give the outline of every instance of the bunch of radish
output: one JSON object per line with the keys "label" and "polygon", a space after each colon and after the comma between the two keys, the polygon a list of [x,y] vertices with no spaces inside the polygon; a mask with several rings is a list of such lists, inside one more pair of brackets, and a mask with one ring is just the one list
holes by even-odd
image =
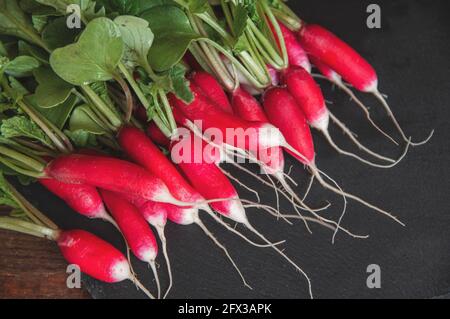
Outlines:
{"label": "bunch of radish", "polygon": [[[318,167],[321,154],[316,154],[311,128],[317,129],[337,152],[378,168],[393,168],[405,157],[410,147],[425,144],[431,137],[420,143],[413,142],[403,131],[378,88],[378,78],[372,66],[344,42],[320,26],[303,22],[281,1],[218,1],[216,8],[205,1],[200,8],[188,1],[136,5],[133,10],[108,4],[97,12],[93,3],[81,12],[83,28],[60,36],[60,25],[67,11],[55,2],[39,1],[35,4],[41,9],[51,8],[52,12],[39,31],[27,20],[8,19],[11,10],[27,15],[14,0],[0,6],[9,28],[0,31],[15,38],[13,54],[0,43],[0,160],[1,166],[0,193],[14,214],[0,217],[0,228],[51,239],[57,243],[68,262],[78,264],[83,272],[107,284],[131,279],[149,298],[166,298],[174,283],[169,255],[170,235],[166,238],[165,226],[170,222],[181,226],[196,225],[222,250],[237,272],[245,286],[252,288],[227,249],[205,225],[202,213],[254,247],[272,249],[306,278],[309,297],[313,297],[313,286],[306,272],[279,247],[284,241],[271,241],[252,225],[248,211],[255,208],[291,225],[293,219],[301,220],[310,233],[310,223],[317,223],[333,231],[333,243],[339,230],[354,238],[365,239],[341,226],[349,198],[390,218],[401,225],[406,225],[389,212],[342,189],[336,181]],[[374,95],[391,118],[405,145],[400,158],[394,159],[380,155],[361,143],[353,132],[329,110],[322,92],[314,78],[325,78],[347,93],[364,112],[371,125],[397,145],[396,140],[380,128],[364,105],[351,88]],[[91,219],[102,219],[113,224],[126,242],[128,256],[94,235],[81,230],[63,231],[32,205],[4,178],[2,174],[15,175],[21,181],[36,181],[65,202],[74,211]],[[307,200],[314,181],[343,198],[344,204],[339,220],[335,221],[323,214],[332,204],[316,207]],[[230,164],[272,190],[276,199],[274,207],[261,202],[259,191],[245,184],[239,176],[231,174],[225,164]],[[334,122],[359,149],[382,163],[376,163],[339,147],[329,132],[329,123]],[[302,196],[296,188],[301,183],[292,178],[286,167],[286,156],[291,156],[312,173],[310,181]],[[152,294],[136,277],[131,264],[130,250],[138,260],[149,265],[155,278],[156,293]],[[168,282],[160,281],[156,261],[161,250],[167,268]],[[242,198],[233,182],[255,195],[256,201]],[[241,224],[255,240],[229,223]],[[247,166],[246,162],[257,163],[260,175]],[[291,204],[287,209],[280,204],[285,199]],[[22,55],[24,45],[34,48]],[[311,74],[313,65],[321,74]]]}

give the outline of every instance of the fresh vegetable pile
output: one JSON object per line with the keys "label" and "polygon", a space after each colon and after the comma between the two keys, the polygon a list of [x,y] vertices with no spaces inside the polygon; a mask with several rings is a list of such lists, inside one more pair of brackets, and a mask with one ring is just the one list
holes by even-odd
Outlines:
{"label": "fresh vegetable pile", "polygon": [[[168,221],[180,225],[197,225],[226,255],[246,286],[250,287],[227,249],[203,223],[200,211],[253,246],[273,249],[306,278],[309,295],[313,297],[313,286],[306,272],[284,253],[281,247],[284,241],[272,242],[253,226],[245,210],[256,208],[270,214],[282,223],[300,219],[309,232],[309,223],[317,223],[334,231],[333,242],[339,230],[355,238],[366,238],[340,226],[349,200],[356,201],[404,226],[393,214],[342,189],[336,181],[318,168],[311,128],[317,129],[336,152],[377,168],[389,168],[399,164],[411,147],[424,144],[430,139],[416,143],[404,132],[378,88],[378,78],[372,66],[344,42],[323,27],[304,22],[281,0],[149,0],[145,1],[111,0],[0,0],[0,178],[1,203],[9,208],[10,215],[0,217],[0,228],[55,240],[67,262],[79,265],[82,271],[96,279],[110,283],[130,280],[151,298],[166,298],[172,287],[172,276],[169,256],[170,238],[166,240],[165,227]],[[347,93],[362,111],[373,127],[398,146],[400,142],[381,129],[353,90],[373,94],[392,120],[402,143],[401,155],[397,160],[376,153],[359,141],[354,133],[329,110],[315,78],[326,79]],[[104,240],[82,230],[61,230],[22,196],[9,182],[12,177],[24,185],[36,181],[64,201],[76,212],[89,218],[102,219],[113,224],[128,246],[128,258]],[[305,201],[314,181],[343,198],[345,204],[339,221],[324,217],[329,206],[317,207]],[[260,202],[259,193],[228,172],[223,163],[230,164],[272,190],[277,201],[276,208]],[[298,183],[290,177],[285,167],[286,155],[292,156],[311,172],[311,180],[303,196],[294,191]],[[151,292],[137,279],[130,262],[130,252],[143,262],[148,263],[155,276],[155,291]],[[330,123],[335,123],[358,149],[358,154],[343,149],[337,145],[329,131]],[[170,281],[160,283],[156,260],[160,251],[163,255]],[[256,195],[256,201],[241,198],[232,181]],[[280,212],[280,200],[289,201],[294,212],[290,214]],[[250,232],[249,236],[228,223],[242,224]],[[260,175],[247,166],[246,162],[256,163],[260,168]],[[311,74],[313,65],[320,74]]]}

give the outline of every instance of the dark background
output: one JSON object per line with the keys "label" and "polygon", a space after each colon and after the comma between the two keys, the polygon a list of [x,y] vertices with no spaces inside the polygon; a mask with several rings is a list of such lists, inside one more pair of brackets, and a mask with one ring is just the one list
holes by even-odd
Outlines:
{"label": "dark background", "polygon": [[[433,127],[437,131],[430,143],[420,148],[414,148],[400,165],[390,170],[374,169],[348,158],[337,155],[316,131],[314,136],[319,167],[333,176],[345,189],[389,210],[408,225],[404,228],[371,210],[352,202],[343,223],[354,232],[371,235],[368,240],[355,240],[339,232],[335,245],[331,244],[331,231],[313,225],[313,235],[308,234],[300,221],[290,226],[259,211],[248,211],[249,217],[256,227],[274,241],[286,239],[285,250],[311,277],[315,298],[432,298],[450,294],[450,249],[449,172],[450,60],[450,26],[448,1],[376,1],[382,9],[382,30],[371,30],[366,27],[366,8],[371,1],[350,0],[344,1],[316,1],[290,1],[289,5],[305,20],[323,25],[348,42],[373,64],[380,78],[380,90],[389,95],[389,102],[406,132],[417,139],[425,138]],[[308,298],[307,285],[303,277],[273,251],[250,246],[213,223],[206,215],[202,215],[210,228],[227,247],[254,290],[245,288],[227,259],[195,225],[183,227],[171,224],[167,226],[167,235],[174,276],[171,298]],[[391,144],[368,125],[360,111],[340,91],[333,91],[328,83],[320,82],[326,98],[334,103],[329,108],[356,132],[364,143],[389,156],[399,156],[402,150]],[[36,186],[24,192],[63,227],[87,229],[122,247],[120,238],[113,228],[101,222],[88,221],[69,211],[63,203]],[[127,298],[144,297],[129,282],[112,285],[103,284],[86,277],[83,282],[94,298]],[[316,186],[309,200],[310,204],[319,205],[329,199],[334,204],[327,214],[337,219],[342,207],[342,200]],[[375,99],[359,94],[371,108],[376,120],[394,135],[395,130]],[[382,289],[367,289],[366,284],[368,264],[377,264],[381,266]],[[300,183],[298,193],[303,192],[308,176],[300,164],[288,157],[287,167],[294,165],[292,177]],[[274,193],[240,173],[236,173],[243,181],[258,188],[265,202],[274,204]],[[134,260],[134,265],[142,281],[149,286],[153,276],[146,266]],[[331,132],[342,146],[354,149],[336,129]],[[160,257],[162,282],[164,287],[167,282],[164,263]],[[284,202],[281,209],[285,212],[292,212],[291,206]],[[253,199],[252,194],[241,191],[242,198]]]}

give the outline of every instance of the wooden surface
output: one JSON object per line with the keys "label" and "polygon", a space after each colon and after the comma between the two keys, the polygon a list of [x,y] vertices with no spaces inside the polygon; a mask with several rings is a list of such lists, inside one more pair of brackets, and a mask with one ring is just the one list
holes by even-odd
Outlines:
{"label": "wooden surface", "polygon": [[84,288],[78,289],[68,289],[66,286],[66,263],[60,254],[57,247],[53,242],[28,236],[1,230],[0,235],[0,299],[11,298],[90,298],[87,292]]}

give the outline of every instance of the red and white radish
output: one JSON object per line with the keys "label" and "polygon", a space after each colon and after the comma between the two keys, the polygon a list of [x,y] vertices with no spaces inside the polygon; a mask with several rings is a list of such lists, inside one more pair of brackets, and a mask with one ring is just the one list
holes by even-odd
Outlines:
{"label": "red and white radish", "polygon": [[161,291],[158,273],[157,273],[155,261],[158,253],[158,246],[154,235],[147,222],[136,207],[124,198],[121,194],[105,190],[101,190],[101,194],[109,211],[119,227],[125,239],[134,255],[140,260],[149,264],[154,274],[156,282],[159,299],[161,295]]}
{"label": "red and white radish", "polygon": [[52,193],[62,199],[74,210],[80,214],[90,218],[103,219],[107,221],[111,221],[111,218],[106,211],[101,197],[96,188],[90,185],[78,184],[68,184],[60,182],[54,179],[46,178],[42,178],[37,181]]}
{"label": "red and white radish", "polygon": [[[261,239],[271,245],[273,249],[304,275],[307,280],[309,289],[309,293],[312,298],[311,281],[305,272],[278,248],[252,226],[248,219],[243,205],[235,188],[218,167],[214,163],[187,161],[182,161],[178,164],[194,187],[207,199],[216,198],[232,198],[220,202],[216,202],[209,204],[213,209],[222,215],[229,218],[234,221],[243,224]],[[192,139],[199,139],[191,133],[183,137],[178,141],[173,143],[173,148],[178,145],[177,149],[185,152],[191,152],[193,159],[195,150],[193,146]],[[172,150],[171,155],[178,155]]]}
{"label": "red and white radish", "polygon": [[[323,76],[326,79],[335,85],[347,94],[348,94],[353,101],[362,109],[366,116],[366,117],[373,127],[398,146],[398,143],[389,135],[384,131],[375,123],[371,117],[369,110],[362,102],[352,91],[343,81],[340,75],[318,59],[312,56],[311,55],[310,60]],[[319,75],[312,75],[315,77],[319,77]]]}
{"label": "red and white radish", "polygon": [[323,179],[322,175],[331,180],[330,178],[317,168],[315,161],[315,152],[311,134],[306,118],[304,114],[297,104],[295,100],[286,88],[272,88],[267,90],[264,96],[264,109],[270,121],[279,128],[285,137],[288,144],[294,149],[287,149],[292,155],[309,168],[311,172],[323,187],[343,196],[354,200],[391,218],[403,226],[404,224],[395,217],[386,211],[371,204],[354,195],[343,191],[337,187],[332,186]]}
{"label": "red and white radish", "polygon": [[225,92],[218,82],[213,76],[206,72],[195,72],[190,75],[191,81],[198,87],[202,90],[205,95],[216,105],[225,112],[232,114],[233,110],[231,105]]}
{"label": "red and white radish", "polygon": [[85,184],[112,191],[123,193],[131,193],[149,200],[174,204],[182,206],[189,206],[186,203],[174,198],[162,180],[152,175],[146,170],[132,163],[114,158],[102,156],[94,156],[75,154],[70,155],[61,156],[51,161],[47,166],[44,173],[48,176],[65,183],[76,184]]}
{"label": "red and white radish", "polygon": [[306,24],[296,33],[301,44],[309,54],[313,56],[333,70],[354,87],[360,91],[373,94],[382,104],[388,114],[405,142],[412,145],[420,145],[426,143],[431,137],[433,133],[425,141],[418,143],[411,143],[402,129],[386,101],[378,89],[378,77],[373,67],[358,53],[347,44],[332,33],[319,25],[311,24]]}
{"label": "red and white radish", "polygon": [[[377,154],[369,150],[368,153],[380,159],[393,162],[391,165],[382,165],[370,162],[362,158],[357,155],[343,150],[338,146],[335,143],[331,137],[328,130],[330,118],[331,116],[335,122],[341,122],[333,116],[326,106],[324,97],[319,87],[310,74],[301,68],[292,68],[284,74],[284,80],[290,92],[295,99],[297,103],[304,113],[309,124],[321,132],[333,148],[340,153],[354,158],[362,162],[375,167],[384,168],[390,168],[396,165],[403,157],[397,162],[383,156]],[[352,139],[359,148],[366,150],[367,148],[360,143],[353,137]],[[351,132],[347,132],[347,136],[353,135]]]}

